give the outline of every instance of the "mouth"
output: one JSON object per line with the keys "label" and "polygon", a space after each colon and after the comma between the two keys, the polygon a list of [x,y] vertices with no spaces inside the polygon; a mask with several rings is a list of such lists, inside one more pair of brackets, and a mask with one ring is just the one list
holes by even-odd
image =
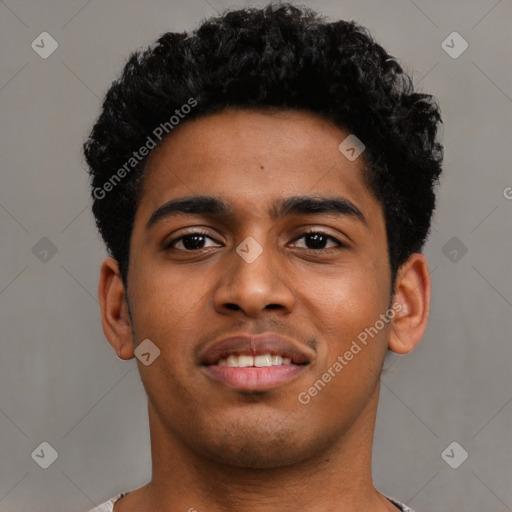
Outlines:
{"label": "mouth", "polygon": [[310,347],[299,345],[294,341],[273,334],[257,335],[247,335],[244,334],[223,339],[209,347],[200,357],[202,369],[208,377],[228,387],[242,391],[260,391],[269,390],[285,384],[294,379],[305,370],[314,357],[314,352]]}
{"label": "mouth", "polygon": [[282,356],[278,354],[273,354],[267,353],[269,354],[256,355],[256,356],[244,354],[240,355],[234,354],[230,354],[227,358],[219,359],[215,364],[219,366],[225,366],[242,368],[249,367],[258,367],[256,368],[275,366],[296,364],[298,363],[292,363],[291,358]]}

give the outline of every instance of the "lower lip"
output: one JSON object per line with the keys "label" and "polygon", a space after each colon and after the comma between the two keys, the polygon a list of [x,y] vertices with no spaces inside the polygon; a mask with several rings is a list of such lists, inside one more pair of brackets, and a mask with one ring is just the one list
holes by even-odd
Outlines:
{"label": "lower lip", "polygon": [[264,367],[249,367],[241,368],[222,365],[213,365],[203,366],[204,371],[212,378],[232,388],[244,391],[260,391],[272,389],[288,382],[304,371],[307,366],[306,364],[300,365],[291,364],[289,365],[280,365]]}

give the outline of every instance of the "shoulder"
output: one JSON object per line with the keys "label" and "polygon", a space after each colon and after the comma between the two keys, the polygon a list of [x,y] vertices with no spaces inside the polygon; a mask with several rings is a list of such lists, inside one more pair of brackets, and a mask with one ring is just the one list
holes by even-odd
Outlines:
{"label": "shoulder", "polygon": [[395,499],[390,497],[387,497],[387,499],[397,506],[398,510],[402,511],[403,512],[414,512],[411,508],[402,503]]}
{"label": "shoulder", "polygon": [[127,494],[128,493],[122,493],[112,498],[106,502],[89,511],[90,512],[113,512],[113,507],[116,501],[117,501]]}

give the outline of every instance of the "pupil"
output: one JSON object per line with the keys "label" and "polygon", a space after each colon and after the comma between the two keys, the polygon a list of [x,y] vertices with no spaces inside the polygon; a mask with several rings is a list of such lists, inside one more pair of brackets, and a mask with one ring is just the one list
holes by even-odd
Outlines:
{"label": "pupil", "polygon": [[307,237],[307,242],[308,248],[313,248],[315,249],[324,248],[326,240],[325,236],[321,234],[308,234]]}
{"label": "pupil", "polygon": [[201,248],[204,244],[204,236],[199,234],[195,235],[190,235],[182,239],[183,244],[186,249],[196,249]]}

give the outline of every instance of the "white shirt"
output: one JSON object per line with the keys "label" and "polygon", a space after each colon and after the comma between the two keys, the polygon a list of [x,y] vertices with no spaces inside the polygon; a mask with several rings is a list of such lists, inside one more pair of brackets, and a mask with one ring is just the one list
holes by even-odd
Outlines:
{"label": "white shirt", "polygon": [[[120,499],[128,493],[123,493],[115,497],[100,505],[89,512],[113,512],[113,508],[116,501]],[[402,512],[414,512],[412,509],[401,503],[393,498],[387,497],[389,501],[396,505],[398,510]]]}

